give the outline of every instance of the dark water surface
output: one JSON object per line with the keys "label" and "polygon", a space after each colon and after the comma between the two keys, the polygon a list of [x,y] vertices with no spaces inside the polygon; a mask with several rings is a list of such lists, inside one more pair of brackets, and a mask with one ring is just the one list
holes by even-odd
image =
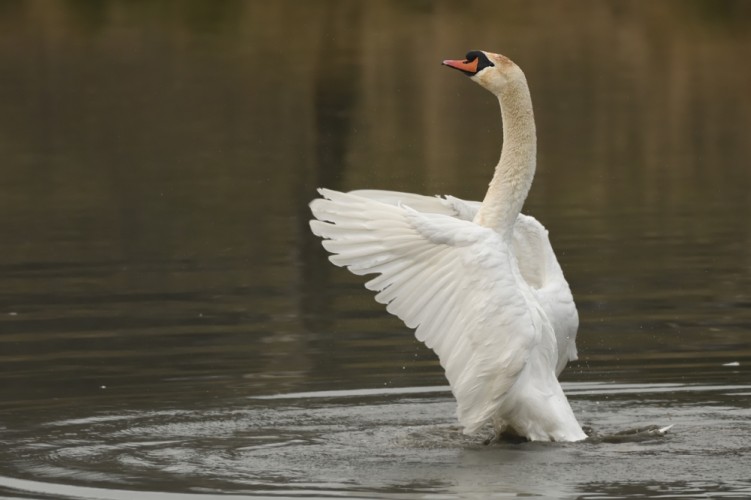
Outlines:
{"label": "dark water surface", "polygon": [[[751,498],[751,107],[751,11],[747,2],[676,1],[482,2],[5,1],[0,3],[0,494],[4,498],[147,499],[273,497],[484,498],[518,496],[553,498]],[[331,265],[307,226],[307,204],[321,184],[335,189],[380,188],[481,199],[500,150],[500,121],[492,96],[438,63],[477,48],[506,53],[523,67],[530,83],[538,122],[540,167],[525,210],[546,224],[580,309],[579,360],[563,373],[564,386],[580,421],[602,436],[646,425],[674,426],[666,436],[636,436],[571,444],[481,444],[485,435],[466,437],[457,430],[453,402],[435,357],[371,298],[359,279]]]}

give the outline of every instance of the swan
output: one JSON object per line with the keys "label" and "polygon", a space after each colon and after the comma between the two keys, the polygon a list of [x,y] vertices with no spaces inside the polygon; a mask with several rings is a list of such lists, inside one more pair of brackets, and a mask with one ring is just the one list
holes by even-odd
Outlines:
{"label": "swan", "polygon": [[309,222],[313,233],[320,237],[332,263],[359,275],[378,274],[364,285],[377,293],[374,298],[415,331],[416,338],[436,352],[457,403],[457,418],[465,434],[471,434],[492,423],[496,438],[506,432],[534,441],[577,441],[587,438],[575,416],[557,378],[568,361],[577,359],[575,340],[579,319],[572,295],[550,243],[547,230],[535,218],[520,213],[536,170],[536,130],[529,88],[523,71],[506,56],[483,51],[470,51],[463,60],[445,60],[442,64],[460,71],[498,97],[504,134],[501,155],[483,202],[466,201],[452,196],[434,197],[393,191],[365,190],[342,192],[323,188],[309,206],[315,218]]}

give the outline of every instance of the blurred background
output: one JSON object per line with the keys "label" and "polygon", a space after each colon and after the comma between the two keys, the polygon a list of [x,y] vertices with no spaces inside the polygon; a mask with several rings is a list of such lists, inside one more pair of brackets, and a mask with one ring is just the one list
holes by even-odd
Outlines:
{"label": "blurred background", "polygon": [[723,363],[741,361],[733,376],[747,379],[751,352],[751,140],[751,3],[740,1],[378,1],[176,1],[1,0],[0,5],[0,236],[0,409],[25,419],[37,411],[87,412],[211,400],[304,390],[445,384],[438,362],[361,287],[363,280],[331,265],[307,226],[309,202],[320,185],[336,189],[379,188],[481,199],[501,149],[501,123],[495,99],[458,73],[439,66],[476,48],[506,54],[523,68],[530,83],[539,132],[539,168],[525,211],[545,223],[580,309],[579,360],[565,372],[566,380],[714,380],[729,377]]}

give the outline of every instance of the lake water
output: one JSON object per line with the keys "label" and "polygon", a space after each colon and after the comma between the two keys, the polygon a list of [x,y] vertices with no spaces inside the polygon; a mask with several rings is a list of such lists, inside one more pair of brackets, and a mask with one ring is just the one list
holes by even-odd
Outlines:
{"label": "lake water", "polygon": [[[43,499],[211,499],[260,497],[475,498],[751,498],[751,65],[751,11],[746,1],[438,2],[44,1],[0,2],[0,497]],[[466,437],[457,430],[454,401],[436,359],[346,271],[333,267],[306,225],[315,188],[380,188],[481,199],[500,150],[500,120],[493,96],[438,63],[475,48],[505,53],[523,67],[531,86],[539,133],[538,173],[524,211],[545,223],[580,310],[579,359],[561,375],[575,414],[599,437],[575,444],[521,443],[482,444],[488,434]],[[616,434],[650,425],[673,426],[666,436]]]}

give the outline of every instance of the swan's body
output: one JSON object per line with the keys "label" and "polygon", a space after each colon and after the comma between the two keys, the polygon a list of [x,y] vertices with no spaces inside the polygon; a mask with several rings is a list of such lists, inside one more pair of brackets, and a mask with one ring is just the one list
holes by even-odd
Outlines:
{"label": "swan's body", "polygon": [[376,300],[387,305],[387,310],[416,330],[416,337],[437,353],[458,404],[457,415],[465,433],[473,433],[487,423],[493,423],[497,433],[508,430],[531,440],[577,441],[585,438],[556,377],[569,360],[576,359],[575,336],[579,321],[572,295],[550,244],[546,229],[535,219],[520,213],[534,176],[536,157],[536,132],[527,82],[519,67],[503,56],[482,52],[470,52],[465,61],[444,61],[447,65],[461,70],[498,97],[502,110],[504,142],[501,157],[483,203],[388,191],[368,190],[345,193],[324,189],[319,190],[323,198],[312,201],[312,232],[324,238],[323,246],[333,254],[329,260],[359,275],[378,273],[365,287],[377,291]]}

